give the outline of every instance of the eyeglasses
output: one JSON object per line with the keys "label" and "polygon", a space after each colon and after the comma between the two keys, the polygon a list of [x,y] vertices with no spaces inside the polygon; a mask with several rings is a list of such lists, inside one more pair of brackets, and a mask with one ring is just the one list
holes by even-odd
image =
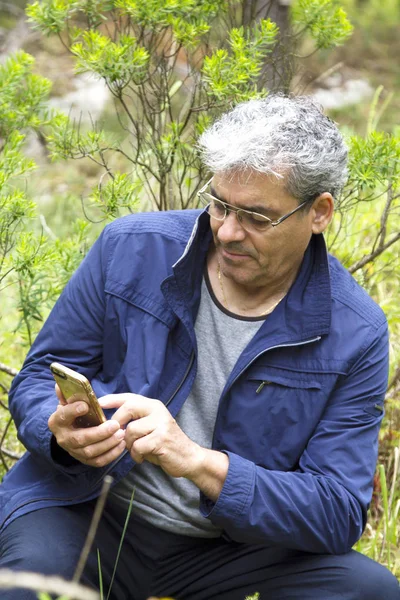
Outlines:
{"label": "eyeglasses", "polygon": [[197,193],[198,197],[209,213],[210,217],[219,221],[224,221],[227,216],[230,212],[234,212],[241,226],[248,232],[263,232],[270,227],[276,227],[307,204],[307,200],[285,215],[274,221],[264,215],[251,211],[241,209],[226,203],[216,198],[211,194],[205,191],[212,181],[212,177]]}

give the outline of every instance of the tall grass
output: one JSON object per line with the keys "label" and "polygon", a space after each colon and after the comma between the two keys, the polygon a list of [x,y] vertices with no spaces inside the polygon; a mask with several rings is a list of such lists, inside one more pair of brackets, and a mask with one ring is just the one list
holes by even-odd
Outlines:
{"label": "tall grass", "polygon": [[386,467],[380,463],[377,470],[377,479],[380,503],[377,508],[377,515],[374,520],[370,520],[362,537],[355,546],[356,550],[385,565],[398,577],[400,577],[400,522],[399,518],[400,508],[400,488],[399,484],[400,474],[400,447],[395,447],[391,459]]}

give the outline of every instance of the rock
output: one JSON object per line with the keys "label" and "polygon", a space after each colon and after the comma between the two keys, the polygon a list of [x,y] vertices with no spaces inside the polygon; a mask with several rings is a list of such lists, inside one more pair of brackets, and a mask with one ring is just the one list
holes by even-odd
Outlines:
{"label": "rock", "polygon": [[86,122],[90,122],[95,121],[100,118],[107,103],[110,97],[110,93],[103,80],[98,79],[89,74],[82,74],[76,76],[73,80],[74,90],[60,97],[52,97],[48,103],[49,107],[58,109],[69,115],[72,120]]}
{"label": "rock", "polygon": [[312,92],[312,96],[326,109],[336,109],[360,103],[364,100],[372,97],[374,90],[366,79],[358,78],[344,79],[341,73],[337,73],[332,75],[324,80],[324,88],[317,88]]}

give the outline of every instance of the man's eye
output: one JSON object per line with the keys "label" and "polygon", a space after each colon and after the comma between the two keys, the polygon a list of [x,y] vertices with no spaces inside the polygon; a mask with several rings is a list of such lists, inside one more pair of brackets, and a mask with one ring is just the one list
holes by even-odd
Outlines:
{"label": "man's eye", "polygon": [[251,213],[250,215],[249,213],[249,218],[250,218],[252,222],[259,224],[267,224],[269,223],[269,219],[260,214],[255,213]]}
{"label": "man's eye", "polygon": [[225,211],[225,207],[220,201],[213,199],[211,205],[213,210],[217,212],[224,213]]}

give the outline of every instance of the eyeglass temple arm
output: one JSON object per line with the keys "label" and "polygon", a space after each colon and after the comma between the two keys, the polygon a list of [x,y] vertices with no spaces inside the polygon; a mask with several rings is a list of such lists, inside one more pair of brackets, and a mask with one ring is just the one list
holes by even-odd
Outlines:
{"label": "eyeglass temple arm", "polygon": [[299,210],[304,206],[306,205],[308,201],[306,201],[304,202],[298,206],[293,210],[287,214],[275,221],[271,221],[270,225],[273,227],[275,227],[283,222],[288,218]]}

